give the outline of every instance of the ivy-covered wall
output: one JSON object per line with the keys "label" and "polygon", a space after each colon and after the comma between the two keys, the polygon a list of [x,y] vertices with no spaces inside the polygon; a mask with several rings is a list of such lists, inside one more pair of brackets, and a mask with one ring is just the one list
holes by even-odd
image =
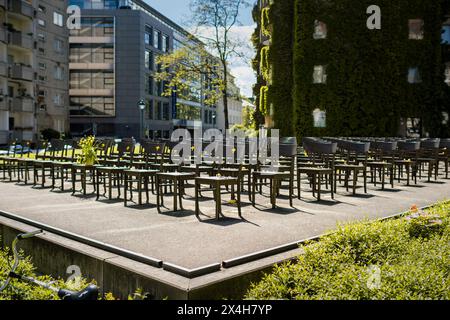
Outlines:
{"label": "ivy-covered wall", "polygon": [[[441,43],[441,32],[443,17],[448,11],[448,0],[334,0],[274,0],[269,9],[262,18],[270,23],[271,40],[269,58],[271,71],[269,80],[266,84],[259,71],[261,84],[254,92],[259,94],[261,85],[268,85],[267,101],[273,106],[275,127],[280,129],[283,136],[327,135],[340,136],[398,136],[400,127],[400,118],[421,118],[425,131],[431,135],[445,137],[450,135],[448,125],[442,125],[442,111],[450,112],[450,101],[449,88],[444,82],[443,47]],[[378,5],[381,9],[381,30],[369,30],[366,26],[368,15],[365,10],[371,5]],[[424,40],[409,40],[409,19],[424,19]],[[326,66],[326,84],[313,84],[313,66]],[[313,39],[315,19],[327,24],[327,37],[323,39]],[[315,128],[312,113],[316,109],[326,111],[326,128]],[[408,83],[408,68],[418,68],[422,79],[421,83]],[[259,29],[261,25],[261,11],[259,17]],[[256,56],[261,60],[261,51]]]}

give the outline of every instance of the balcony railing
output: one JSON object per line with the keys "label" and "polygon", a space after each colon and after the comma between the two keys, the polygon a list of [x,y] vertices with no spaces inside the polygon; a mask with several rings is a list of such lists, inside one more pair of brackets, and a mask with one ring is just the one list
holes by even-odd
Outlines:
{"label": "balcony railing", "polygon": [[14,13],[22,15],[29,18],[33,18],[34,14],[34,9],[31,4],[21,0],[13,0],[13,1],[9,3],[11,4],[9,10],[10,11]]}
{"label": "balcony railing", "polygon": [[8,76],[8,66],[6,62],[4,62],[0,61],[0,76],[6,76],[4,77]]}
{"label": "balcony railing", "polygon": [[16,46],[31,50],[33,49],[33,40],[31,36],[23,33],[21,32],[9,32],[9,43]]}
{"label": "balcony railing", "polygon": [[11,111],[14,112],[23,112],[30,113],[34,112],[34,104],[33,99],[29,98],[24,98],[16,97],[12,99]]}
{"label": "balcony railing", "polygon": [[12,133],[9,131],[4,130],[0,130],[0,145],[4,145],[8,144],[11,139]]}
{"label": "balcony railing", "polygon": [[0,111],[8,111],[9,109],[8,102],[7,104],[7,99],[5,97],[1,97],[0,95]]}
{"label": "balcony railing", "polygon": [[1,27],[0,28],[0,40],[1,42],[5,42],[6,44],[7,40],[7,33],[5,29]]}
{"label": "balcony railing", "polygon": [[34,73],[32,68],[31,67],[18,64],[15,64],[11,66],[11,75],[10,73],[11,78],[23,80],[32,81],[34,77]]}

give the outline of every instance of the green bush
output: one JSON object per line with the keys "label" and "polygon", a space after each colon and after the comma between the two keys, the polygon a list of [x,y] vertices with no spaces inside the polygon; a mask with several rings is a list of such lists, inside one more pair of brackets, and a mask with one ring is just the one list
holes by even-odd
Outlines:
{"label": "green bush", "polygon": [[[12,279],[8,287],[4,291],[0,293],[0,300],[59,300],[57,294],[50,290],[42,288],[36,285],[30,284],[16,279]],[[35,279],[46,282],[55,281],[53,286],[55,286],[75,291],[78,291],[84,288],[89,284],[85,279],[79,278],[72,281],[66,282],[60,279],[53,279],[48,276],[37,276],[35,267],[33,265],[30,257],[26,257],[20,262],[16,272],[20,274],[35,278]],[[13,262],[12,256],[8,248],[0,249],[0,286],[4,282]],[[23,251],[21,251],[19,255],[23,256]]]}
{"label": "green bush", "polygon": [[60,139],[61,137],[61,133],[53,129],[49,128],[41,131],[41,135],[43,140],[49,141],[53,139]]}
{"label": "green bush", "polygon": [[411,225],[418,221],[410,217],[384,221],[357,223],[339,227],[338,231],[315,242],[311,242],[304,246],[304,254],[295,262],[286,263],[276,267],[272,274],[266,275],[261,282],[252,285],[246,297],[252,299],[281,299],[330,300],[338,299],[361,300],[375,299],[380,300],[413,299],[450,299],[450,228],[448,223],[450,219],[450,202],[435,207],[422,214],[441,221],[440,228],[427,228],[426,237],[418,236],[415,232],[411,233]]}

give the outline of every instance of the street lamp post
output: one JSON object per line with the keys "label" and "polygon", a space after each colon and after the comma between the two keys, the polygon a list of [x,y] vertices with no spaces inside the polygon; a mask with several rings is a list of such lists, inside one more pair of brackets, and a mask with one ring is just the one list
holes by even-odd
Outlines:
{"label": "street lamp post", "polygon": [[141,99],[138,104],[138,105],[140,112],[140,138],[142,141],[144,133],[143,127],[144,111],[146,107],[145,101]]}

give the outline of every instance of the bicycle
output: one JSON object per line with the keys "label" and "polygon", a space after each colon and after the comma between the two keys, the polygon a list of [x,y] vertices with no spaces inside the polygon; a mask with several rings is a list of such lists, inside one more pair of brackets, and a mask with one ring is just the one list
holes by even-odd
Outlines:
{"label": "bicycle", "polygon": [[14,262],[12,267],[6,279],[2,285],[0,285],[0,293],[4,290],[10,285],[11,279],[17,279],[22,281],[31,283],[52,291],[56,293],[60,299],[68,301],[80,301],[97,300],[99,293],[99,288],[96,286],[91,284],[82,290],[77,292],[71,291],[66,289],[58,288],[52,285],[52,283],[46,283],[30,277],[16,273],[16,270],[19,264],[20,260],[19,254],[17,250],[17,245],[19,241],[26,239],[31,238],[43,232],[42,230],[32,232],[28,233],[24,233],[17,235],[13,241],[12,245],[12,249],[14,258]]}

